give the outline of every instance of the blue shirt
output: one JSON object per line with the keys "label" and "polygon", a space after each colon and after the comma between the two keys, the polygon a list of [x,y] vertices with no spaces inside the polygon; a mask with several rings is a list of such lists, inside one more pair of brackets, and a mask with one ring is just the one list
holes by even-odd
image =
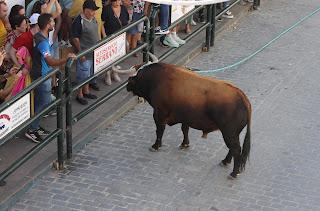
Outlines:
{"label": "blue shirt", "polygon": [[47,75],[53,68],[47,64],[46,60],[45,59],[46,57],[51,56],[52,49],[49,43],[49,42],[48,38],[44,36],[41,32],[38,32],[38,33],[34,35],[34,39],[35,45],[33,52],[33,57],[32,72],[31,74],[33,79],[37,79],[39,77]]}

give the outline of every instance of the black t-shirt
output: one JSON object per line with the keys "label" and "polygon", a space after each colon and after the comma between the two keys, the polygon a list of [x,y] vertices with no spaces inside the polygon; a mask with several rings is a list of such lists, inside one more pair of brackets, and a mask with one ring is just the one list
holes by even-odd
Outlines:
{"label": "black t-shirt", "polygon": [[121,5],[121,9],[120,16],[119,18],[116,17],[112,9],[111,5],[106,5],[103,9],[102,13],[101,18],[104,23],[105,32],[107,36],[108,36],[121,29],[122,27],[127,25],[128,24],[129,16],[128,12],[125,6]]}

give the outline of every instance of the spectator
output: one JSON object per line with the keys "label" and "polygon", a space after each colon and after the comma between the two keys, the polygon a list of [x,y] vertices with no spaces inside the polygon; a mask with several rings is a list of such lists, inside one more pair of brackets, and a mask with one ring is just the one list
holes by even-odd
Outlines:
{"label": "spectator", "polygon": [[169,23],[170,13],[169,15],[170,6],[168,5],[161,4],[159,5],[160,7],[159,22],[159,26],[155,28],[155,34],[158,35],[162,35],[167,34],[169,33],[168,26],[169,28]]}
{"label": "spectator", "polygon": [[[72,43],[77,53],[78,53],[91,47],[96,44],[99,40],[98,27],[98,23],[95,18],[95,12],[99,9],[93,0],[86,0],[83,4],[83,12],[76,17],[72,25]],[[90,77],[90,75],[93,75],[93,53],[91,52],[82,57],[83,58],[78,59],[76,67],[77,82],[80,82]],[[95,99],[98,97],[90,93],[89,83],[78,89],[78,93],[76,99],[80,104],[85,105],[89,103],[85,98],[91,99]]]}
{"label": "spectator", "polygon": [[[53,30],[55,23],[53,18],[51,14],[45,13],[39,16],[38,20],[38,24],[40,31],[34,35],[34,39],[35,45],[33,51],[33,61],[31,73],[32,79],[35,80],[48,74],[52,71],[52,66],[57,66],[65,64],[68,58],[75,58],[75,54],[68,54],[67,58],[59,59],[54,59],[51,54],[51,46],[49,43],[49,32]],[[51,79],[48,79],[34,89],[35,97],[35,113],[38,113],[51,103],[52,100],[51,95]],[[25,136],[34,142],[38,143],[42,141],[42,136],[48,135],[50,133],[39,125],[41,119],[36,119],[31,125],[30,130],[26,131]]]}
{"label": "spectator", "polygon": [[[15,74],[16,68],[10,68],[9,71],[8,70],[6,74],[1,74],[0,77],[0,104],[2,104],[11,92],[15,83],[17,79],[17,77],[15,77]],[[0,65],[1,67],[3,63],[6,56],[6,53],[3,49],[0,53]],[[12,74],[12,78],[11,76]]]}
{"label": "spectator", "polygon": [[37,13],[34,13],[30,18],[30,29],[26,32],[22,33],[19,37],[16,38],[15,42],[14,42],[10,51],[10,56],[15,65],[19,67],[21,65],[18,61],[18,59],[16,55],[17,51],[22,47],[26,47],[29,53],[32,54],[33,50],[33,36],[39,31],[38,22],[38,17],[41,15]]}
{"label": "spectator", "polygon": [[[5,48],[6,52],[10,52],[13,44],[15,42],[16,38],[20,36],[23,33],[27,31],[28,25],[27,21],[25,17],[26,16],[19,15],[15,15],[17,16],[12,17],[10,22],[11,28],[12,26],[12,31],[7,34]],[[9,58],[12,59],[11,55],[9,53]]]}
{"label": "spectator", "polygon": [[0,1],[0,48],[4,46],[5,44],[7,33],[7,29],[8,29],[7,25],[8,22],[6,18],[7,18],[8,12],[8,7],[5,1]]}
{"label": "spectator", "polygon": [[72,23],[72,19],[68,16],[68,14],[73,4],[73,0],[60,0],[60,2],[62,9],[61,19],[64,24],[61,25],[61,39],[60,46],[72,47],[69,41],[70,35],[70,31]]}
{"label": "spectator", "polygon": [[[102,0],[92,0],[94,1],[96,6],[99,7],[95,12],[95,20],[97,21],[98,25],[98,34],[100,40],[101,38],[103,29],[101,28],[103,27],[101,19],[102,9]],[[74,19],[83,11],[83,7],[82,7],[85,0],[74,0],[73,4],[69,11],[69,17],[73,18]],[[99,86],[97,84],[96,79],[94,79],[90,81],[89,85],[93,90],[98,91],[100,90]]]}
{"label": "spectator", "polygon": [[[73,3],[73,4],[69,11],[68,16],[73,19],[77,17],[82,11],[82,6],[85,0],[74,0]],[[103,30],[103,25],[101,20],[101,16],[103,7],[103,3],[102,0],[94,0],[97,7],[99,7],[99,9],[97,11],[96,9],[95,18],[98,23],[99,27],[99,37],[101,38],[104,28]]]}
{"label": "spectator", "polygon": [[[129,49],[131,50],[136,48],[137,46],[137,42],[141,39],[141,35],[143,31],[143,22],[128,30],[127,39],[129,43]],[[142,0],[131,0],[130,2],[131,4],[129,8],[132,10],[132,17],[130,21],[133,22],[141,18],[147,11],[146,12],[147,7],[145,7],[145,2]],[[136,57],[139,55],[135,54],[133,55]],[[130,11],[129,15],[131,13]]]}
{"label": "spectator", "polygon": [[[124,26],[128,25],[129,15],[127,9],[125,6],[121,5],[121,0],[111,0],[111,3],[106,5],[103,9],[102,16],[101,16],[104,28],[103,33],[102,31],[103,37],[104,37],[112,35],[114,33],[119,30]],[[121,81],[121,79],[117,73],[110,70],[109,72],[108,70],[105,76],[105,82],[107,85],[111,85],[111,73],[113,78],[116,81]]]}
{"label": "spectator", "polygon": [[11,9],[9,15],[9,23],[11,23],[12,19],[16,16],[21,15],[21,16],[25,15],[25,10],[23,6],[21,5],[14,5]]}

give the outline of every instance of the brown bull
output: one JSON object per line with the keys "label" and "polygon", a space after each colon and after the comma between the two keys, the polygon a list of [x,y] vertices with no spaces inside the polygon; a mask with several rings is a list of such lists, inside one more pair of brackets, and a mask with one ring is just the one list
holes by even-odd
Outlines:
{"label": "brown bull", "polygon": [[[156,126],[156,132],[157,138],[151,149],[155,151],[161,147],[162,143],[162,137],[167,123],[170,126],[178,123],[182,124],[181,128],[184,136],[183,141],[179,148],[189,148],[189,139],[188,135],[189,127],[203,131],[203,136],[205,139],[208,133],[219,129],[229,150],[226,158],[220,162],[224,165],[230,164],[233,156],[234,160],[234,168],[230,175],[234,178],[244,169],[250,150],[250,135],[251,105],[247,97],[240,89],[225,81],[201,76],[186,69],[178,66],[162,63],[153,63],[140,68],[137,75],[129,78],[127,86],[127,90],[140,97],[144,97],[154,109],[153,116]],[[239,140],[239,135],[245,126],[247,126],[247,131],[244,141],[242,151]]]}

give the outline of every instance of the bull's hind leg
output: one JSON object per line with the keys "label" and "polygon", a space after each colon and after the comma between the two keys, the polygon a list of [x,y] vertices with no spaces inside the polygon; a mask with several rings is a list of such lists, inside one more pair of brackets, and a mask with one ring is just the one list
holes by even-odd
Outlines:
{"label": "bull's hind leg", "polygon": [[189,147],[189,139],[188,134],[189,130],[189,126],[185,124],[182,124],[181,129],[183,133],[183,137],[184,135],[183,141],[180,146],[180,149],[185,149]]}
{"label": "bull's hind leg", "polygon": [[[232,179],[233,178],[236,178],[239,173],[240,173],[239,168],[240,170],[240,162],[241,152],[241,148],[239,140],[239,135],[231,135],[233,136],[227,135],[223,135],[225,143],[229,149],[229,152],[225,160],[227,159],[230,159],[230,157],[229,153],[232,153],[231,154],[234,159],[234,166],[233,170],[230,175]],[[228,161],[230,160],[226,160]]]}
{"label": "bull's hind leg", "polygon": [[232,154],[230,149],[224,160],[221,161],[221,165],[224,166],[226,166],[231,163],[232,159]]}

